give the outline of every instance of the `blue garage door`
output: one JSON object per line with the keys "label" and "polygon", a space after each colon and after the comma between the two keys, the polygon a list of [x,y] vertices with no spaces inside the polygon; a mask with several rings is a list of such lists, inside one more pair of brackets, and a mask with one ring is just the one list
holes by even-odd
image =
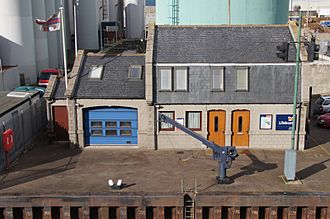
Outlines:
{"label": "blue garage door", "polygon": [[137,110],[129,108],[112,108],[107,107],[105,108],[95,108],[84,111],[84,123],[85,143],[88,145],[92,145],[131,144],[137,144],[137,133],[138,121]]}

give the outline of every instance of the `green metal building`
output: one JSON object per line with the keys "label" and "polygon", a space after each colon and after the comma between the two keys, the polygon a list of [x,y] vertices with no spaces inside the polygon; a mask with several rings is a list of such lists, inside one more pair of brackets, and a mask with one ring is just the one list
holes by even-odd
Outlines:
{"label": "green metal building", "polygon": [[201,0],[156,0],[156,24],[161,25],[201,25],[238,24],[287,24],[288,18],[289,0],[209,0],[205,1]]}

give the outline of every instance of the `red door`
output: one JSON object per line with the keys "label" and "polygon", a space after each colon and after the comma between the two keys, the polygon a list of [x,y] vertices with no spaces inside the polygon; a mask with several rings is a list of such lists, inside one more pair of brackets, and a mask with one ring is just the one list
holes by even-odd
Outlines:
{"label": "red door", "polygon": [[67,141],[69,140],[68,129],[68,114],[66,106],[53,106],[53,115],[55,134],[55,140],[58,141]]}

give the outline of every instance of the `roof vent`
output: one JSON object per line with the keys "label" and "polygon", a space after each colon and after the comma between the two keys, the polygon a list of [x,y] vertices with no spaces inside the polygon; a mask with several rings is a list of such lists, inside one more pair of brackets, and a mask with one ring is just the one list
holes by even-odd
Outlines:
{"label": "roof vent", "polygon": [[32,96],[33,93],[25,92],[17,92],[13,91],[7,94],[8,97],[16,97],[23,98],[27,97]]}

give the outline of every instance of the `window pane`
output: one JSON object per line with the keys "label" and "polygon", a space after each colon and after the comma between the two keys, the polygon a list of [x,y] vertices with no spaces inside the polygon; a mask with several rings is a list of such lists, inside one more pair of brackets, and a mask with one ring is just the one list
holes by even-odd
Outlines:
{"label": "window pane", "polygon": [[224,77],[223,71],[224,73],[223,69],[213,69],[212,72],[212,90],[223,90],[224,87],[223,82],[223,75]]}
{"label": "window pane", "polygon": [[243,119],[241,115],[238,120],[238,132],[241,133],[242,131],[242,125]]}
{"label": "window pane", "polygon": [[248,90],[248,69],[246,68],[237,68],[236,71],[236,89],[239,90]]}
{"label": "window pane", "polygon": [[175,90],[187,90],[187,69],[176,69],[175,72]]}
{"label": "window pane", "polygon": [[120,122],[120,128],[131,128],[131,122],[127,121],[128,122]]}
{"label": "window pane", "polygon": [[116,128],[117,124],[116,125],[116,121],[107,121],[106,124],[106,128]]}
{"label": "window pane", "polygon": [[91,121],[91,127],[94,128],[102,128],[102,121]]}
{"label": "window pane", "polygon": [[117,136],[117,130],[106,130],[106,136]]}
{"label": "window pane", "polygon": [[214,119],[214,132],[218,132],[219,121],[217,120],[219,120],[217,115]]}
{"label": "window pane", "polygon": [[120,130],[120,136],[131,136],[132,135],[131,130]]}
{"label": "window pane", "polygon": [[187,122],[188,128],[193,129],[200,129],[200,119],[201,113],[199,112],[188,112],[187,115],[188,119],[187,117]]}
{"label": "window pane", "polygon": [[91,135],[94,136],[102,136],[103,134],[102,135],[102,130],[91,130]]}
{"label": "window pane", "polygon": [[172,90],[172,83],[171,85],[172,80],[171,69],[161,69],[160,72],[160,89],[163,90]]}
{"label": "window pane", "polygon": [[[170,124],[163,122],[161,122],[160,127],[160,129],[173,129],[173,126]],[[174,119],[174,112],[161,112],[159,113],[163,114],[168,117],[172,119]]]}

